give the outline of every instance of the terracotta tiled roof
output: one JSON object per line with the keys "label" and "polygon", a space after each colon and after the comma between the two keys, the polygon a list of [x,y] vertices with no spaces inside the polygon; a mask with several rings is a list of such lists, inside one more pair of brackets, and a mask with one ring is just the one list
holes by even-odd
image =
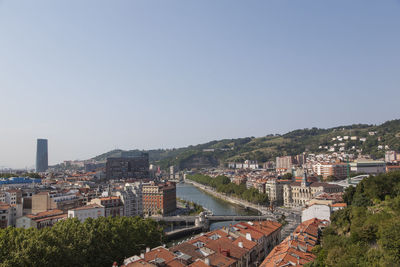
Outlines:
{"label": "terracotta tiled roof", "polygon": [[62,214],[54,216],[49,216],[42,218],[37,219],[33,219],[34,221],[39,222],[48,220],[59,219],[65,218],[66,219],[68,215],[66,214]]}
{"label": "terracotta tiled roof", "polygon": [[30,214],[25,216],[32,219],[37,219],[43,217],[47,217],[59,215],[64,213],[63,212],[62,210],[55,209],[53,210],[49,210],[42,212],[40,212],[36,214]]}
{"label": "terracotta tiled roof", "polygon": [[199,249],[195,246],[187,242],[183,242],[185,243],[180,244],[169,249],[170,251],[174,253],[178,251],[179,251],[192,257],[192,259],[199,259],[203,258],[203,255],[196,250]]}
{"label": "terracotta tiled roof", "polygon": [[214,251],[221,253],[222,249],[225,250],[229,251],[229,253],[231,258],[240,259],[246,254],[247,250],[248,249],[242,248],[240,248],[236,245],[234,245],[232,240],[226,237],[222,237],[216,240],[213,240],[205,245],[205,247],[209,248]]}
{"label": "terracotta tiled roof", "polygon": [[194,267],[209,267],[209,265],[207,265],[204,261],[200,260],[196,260],[196,261],[189,265],[189,266]]}
{"label": "terracotta tiled roof", "polygon": [[156,247],[149,252],[145,253],[144,258],[145,261],[149,262],[155,260],[156,258],[160,258],[164,260],[166,262],[172,261],[175,257],[175,255],[170,251],[165,248],[161,247]]}
{"label": "terracotta tiled roof", "polygon": [[142,260],[138,260],[134,262],[130,263],[126,265],[123,265],[123,267],[156,267],[156,265],[152,264],[149,263],[141,259]]}
{"label": "terracotta tiled roof", "polygon": [[242,233],[242,235],[250,234],[252,239],[256,240],[260,240],[263,236],[263,234],[259,231],[253,228],[251,228],[249,224],[244,222],[241,222],[233,226],[238,229],[236,231]]}
{"label": "terracotta tiled roof", "polygon": [[221,267],[234,265],[237,261],[231,258],[226,257],[221,254],[217,253],[211,255],[207,258],[210,260],[210,265],[212,266],[216,266]]}
{"label": "terracotta tiled roof", "polygon": [[98,198],[102,201],[109,200],[117,199],[121,199],[120,198],[119,196],[111,196],[109,197],[102,197]]}
{"label": "terracotta tiled roof", "polygon": [[268,235],[267,236],[280,229],[281,229],[282,225],[280,223],[272,221],[255,221],[251,223],[254,224],[249,226],[249,227],[256,230],[260,232],[264,235]]}
{"label": "terracotta tiled roof", "polygon": [[89,205],[88,205],[72,209],[70,210],[74,211],[79,210],[84,210],[96,208],[101,208],[103,207],[97,204],[91,204]]}
{"label": "terracotta tiled roof", "polygon": [[319,237],[318,231],[319,227],[325,225],[325,221],[314,218],[306,221],[299,225],[293,233],[272,250],[260,266],[261,267],[270,267],[287,266],[292,263],[298,266],[302,266],[307,263],[313,260],[316,256],[311,253],[312,248],[316,245]]}
{"label": "terracotta tiled roof", "polygon": [[234,245],[239,246],[240,241],[242,243],[244,248],[248,250],[252,250],[257,244],[256,242],[248,240],[242,236],[241,236],[234,241],[233,242]]}
{"label": "terracotta tiled roof", "polygon": [[331,205],[333,207],[347,207],[347,204],[345,203],[336,203]]}
{"label": "terracotta tiled roof", "polygon": [[166,263],[166,266],[173,267],[181,267],[186,266],[186,265],[176,259],[175,259],[173,260],[172,260]]}
{"label": "terracotta tiled roof", "polygon": [[11,206],[9,204],[2,202],[0,202],[0,210],[8,210]]}

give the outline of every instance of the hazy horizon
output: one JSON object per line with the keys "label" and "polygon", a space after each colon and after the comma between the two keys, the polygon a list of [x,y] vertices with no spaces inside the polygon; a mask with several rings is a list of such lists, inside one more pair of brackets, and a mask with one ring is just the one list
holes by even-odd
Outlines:
{"label": "hazy horizon", "polygon": [[[136,147],[130,148],[126,147],[126,148],[117,147],[109,149],[110,150],[101,151],[96,154],[91,155],[84,158],[69,158],[63,159],[57,162],[52,163],[49,158],[49,165],[53,165],[58,164],[64,161],[73,160],[87,160],[95,157],[107,152],[114,150],[126,150],[124,151],[133,150],[143,150],[147,151],[150,150],[165,149],[163,150],[170,149],[176,149],[186,147],[191,145],[195,146],[196,145],[202,144],[213,141],[217,141],[225,139],[233,139],[240,138],[253,137],[257,138],[266,136],[270,134],[279,134],[283,135],[291,131],[297,130],[299,129],[293,129],[283,132],[267,133],[263,135],[255,136],[256,135],[242,136],[230,137],[208,140],[200,143],[196,143],[186,144],[181,146],[165,147],[156,147],[142,148]],[[375,125],[379,125],[390,120],[386,120],[379,123],[353,123],[344,125],[344,124],[337,125],[326,127],[320,127],[316,126],[301,128],[300,129],[310,128],[314,127],[327,129],[332,128],[343,126],[348,126],[354,124],[362,124]],[[22,166],[12,167],[8,166],[0,165],[0,168],[16,168],[14,169],[34,168],[34,163],[30,166]],[[36,156],[36,143],[37,139],[45,139],[47,138],[39,137],[34,140],[35,146],[34,156]],[[52,150],[50,144],[49,145],[49,155],[51,150]],[[51,140],[46,139],[50,143]],[[48,156],[51,157],[51,155]],[[393,118],[396,119],[398,118]]]}
{"label": "hazy horizon", "polygon": [[11,1],[0,1],[0,95],[2,100],[2,110],[0,134],[0,167],[24,168],[35,166],[36,138],[48,138],[50,166],[65,160],[86,159],[114,149],[150,149],[182,147],[223,139],[285,133],[292,130],[315,127],[326,128],[360,123],[377,124],[400,117],[398,102],[400,98],[400,2],[396,0],[380,1],[366,0],[321,2],[305,0],[300,2],[287,0],[246,2],[233,0],[207,1],[155,1],[101,0],[71,1],[29,0]]}

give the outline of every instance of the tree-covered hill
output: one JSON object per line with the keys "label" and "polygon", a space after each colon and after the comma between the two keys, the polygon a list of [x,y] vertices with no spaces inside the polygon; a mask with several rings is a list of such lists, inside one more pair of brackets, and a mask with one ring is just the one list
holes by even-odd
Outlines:
{"label": "tree-covered hill", "polygon": [[[356,124],[325,129],[316,128],[295,130],[283,135],[269,135],[257,138],[251,137],[213,141],[203,144],[174,149],[166,149],[148,150],[151,163],[159,164],[163,169],[173,164],[183,169],[211,167],[231,161],[257,160],[260,163],[275,159],[275,157],[285,155],[294,155],[299,154],[305,151],[312,152],[327,152],[326,148],[336,144],[345,143],[345,147],[349,152],[357,154],[357,150],[361,149],[363,154],[368,154],[375,158],[380,158],[384,157],[384,149],[385,145],[394,150],[400,151],[400,120],[392,120],[379,125]],[[99,160],[104,160],[110,156],[115,156],[123,150],[114,150],[95,157],[94,159]],[[357,140],[336,141],[332,139],[338,136],[357,136]],[[131,152],[142,152],[139,150],[131,150]],[[365,142],[359,140],[361,138],[366,138]],[[383,145],[383,150],[377,147]],[[369,132],[374,132],[374,135],[370,135]]]}
{"label": "tree-covered hill", "polygon": [[348,203],[348,207],[342,210],[335,212],[331,218],[331,225],[325,229],[322,235],[322,240],[320,245],[314,248],[314,252],[317,256],[316,261],[307,265],[316,267],[323,266],[400,266],[400,171],[376,176],[371,176],[365,179],[355,188],[351,187],[345,191],[344,199]]}

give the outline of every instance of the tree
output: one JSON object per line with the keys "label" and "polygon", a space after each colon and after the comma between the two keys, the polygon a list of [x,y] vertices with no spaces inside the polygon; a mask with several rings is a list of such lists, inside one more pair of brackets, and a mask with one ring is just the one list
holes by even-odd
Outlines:
{"label": "tree", "polygon": [[69,219],[59,222],[52,227],[44,228],[39,230],[34,228],[24,229],[11,227],[0,230],[0,266],[111,266],[114,261],[121,263],[124,258],[134,255],[139,254],[141,249],[148,247],[154,247],[161,244],[163,240],[163,231],[155,221],[148,219],[125,217],[102,217],[97,219],[88,219],[83,223],[76,219]]}

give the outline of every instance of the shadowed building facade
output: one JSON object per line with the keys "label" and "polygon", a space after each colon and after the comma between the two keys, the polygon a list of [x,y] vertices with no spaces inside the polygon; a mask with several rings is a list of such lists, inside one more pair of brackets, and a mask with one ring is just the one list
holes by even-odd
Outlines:
{"label": "shadowed building facade", "polygon": [[46,139],[37,139],[37,143],[36,162],[36,172],[45,172],[48,168],[48,140]]}
{"label": "shadowed building facade", "polygon": [[149,157],[148,153],[143,153],[137,156],[120,157],[112,158],[114,157],[107,158],[106,167],[106,175],[107,179],[149,179]]}

